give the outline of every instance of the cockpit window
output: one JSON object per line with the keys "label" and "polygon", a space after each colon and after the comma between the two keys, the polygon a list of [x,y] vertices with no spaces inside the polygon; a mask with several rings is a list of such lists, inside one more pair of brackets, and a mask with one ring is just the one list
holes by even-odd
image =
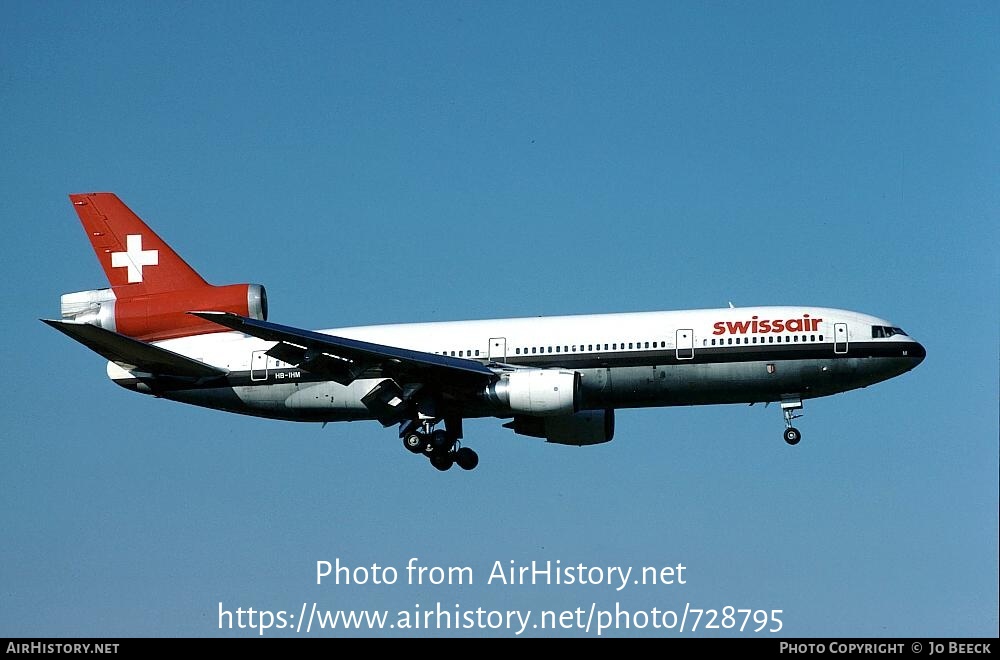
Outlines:
{"label": "cockpit window", "polygon": [[898,335],[906,336],[906,333],[900,327],[880,326],[876,326],[872,325],[872,338],[886,338]]}

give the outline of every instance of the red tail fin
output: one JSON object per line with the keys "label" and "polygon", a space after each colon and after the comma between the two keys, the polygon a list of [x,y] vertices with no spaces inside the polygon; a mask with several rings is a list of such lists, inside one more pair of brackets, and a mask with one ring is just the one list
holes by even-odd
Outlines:
{"label": "red tail fin", "polygon": [[151,341],[197,334],[225,331],[221,326],[191,315],[189,311],[225,311],[257,319],[267,319],[266,294],[262,286],[254,284],[215,286],[209,284],[113,193],[87,193],[69,195],[114,293],[105,290],[81,292],[64,296],[63,316],[94,324],[136,339]]}
{"label": "red tail fin", "polygon": [[195,271],[113,193],[70,194],[71,200],[106,275],[118,298],[182,289],[196,288],[207,284]]}

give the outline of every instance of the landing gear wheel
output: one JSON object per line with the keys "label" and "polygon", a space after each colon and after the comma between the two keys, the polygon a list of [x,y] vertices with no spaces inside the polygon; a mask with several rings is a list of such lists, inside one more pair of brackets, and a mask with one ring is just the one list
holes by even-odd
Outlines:
{"label": "landing gear wheel", "polygon": [[784,433],[784,439],[786,443],[790,445],[794,445],[798,444],[801,439],[801,434],[796,428],[792,427],[788,427]]}
{"label": "landing gear wheel", "polygon": [[446,431],[439,429],[431,433],[429,437],[429,444],[432,448],[434,452],[442,453],[450,449],[450,444],[449,437]]}
{"label": "landing gear wheel", "polygon": [[458,466],[464,470],[472,470],[478,465],[479,459],[477,453],[470,448],[462,447],[455,452],[454,457],[454,462],[458,464]]}
{"label": "landing gear wheel", "polygon": [[407,434],[403,437],[403,446],[409,451],[413,453],[420,453],[423,451],[424,443],[424,439],[421,434],[415,432]]}
{"label": "landing gear wheel", "polygon": [[437,469],[441,471],[446,471],[451,468],[454,462],[453,455],[448,453],[433,453],[430,457],[431,464]]}

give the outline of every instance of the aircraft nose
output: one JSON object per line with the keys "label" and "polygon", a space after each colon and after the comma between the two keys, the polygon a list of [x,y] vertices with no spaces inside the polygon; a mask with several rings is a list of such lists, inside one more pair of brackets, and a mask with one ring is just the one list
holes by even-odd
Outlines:
{"label": "aircraft nose", "polygon": [[908,357],[915,361],[914,367],[919,364],[926,358],[926,351],[923,345],[918,342],[914,342],[906,346],[903,354]]}

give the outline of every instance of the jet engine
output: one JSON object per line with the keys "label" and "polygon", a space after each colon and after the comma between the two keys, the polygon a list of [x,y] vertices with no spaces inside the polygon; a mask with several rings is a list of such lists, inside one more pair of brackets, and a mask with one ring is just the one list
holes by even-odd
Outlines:
{"label": "jet engine", "polygon": [[543,438],[549,442],[557,444],[581,446],[599,444],[611,441],[614,434],[614,409],[591,411],[581,411],[574,414],[547,417],[515,416],[513,420],[503,425],[518,434]]}
{"label": "jet engine", "polygon": [[110,288],[71,293],[61,296],[61,318],[90,324],[144,341],[152,341],[197,334],[227,331],[225,327],[186,313],[190,311],[212,311],[229,312],[259,320],[267,320],[267,299],[264,287],[258,284],[237,284],[222,286],[205,285],[201,287],[141,295],[119,299]]}
{"label": "jet engine", "polygon": [[553,415],[564,415],[574,413],[578,408],[579,400],[580,376],[577,372],[559,369],[546,369],[532,368],[505,373],[495,382],[488,386],[483,397],[491,403],[498,404],[510,412],[544,416]]}

